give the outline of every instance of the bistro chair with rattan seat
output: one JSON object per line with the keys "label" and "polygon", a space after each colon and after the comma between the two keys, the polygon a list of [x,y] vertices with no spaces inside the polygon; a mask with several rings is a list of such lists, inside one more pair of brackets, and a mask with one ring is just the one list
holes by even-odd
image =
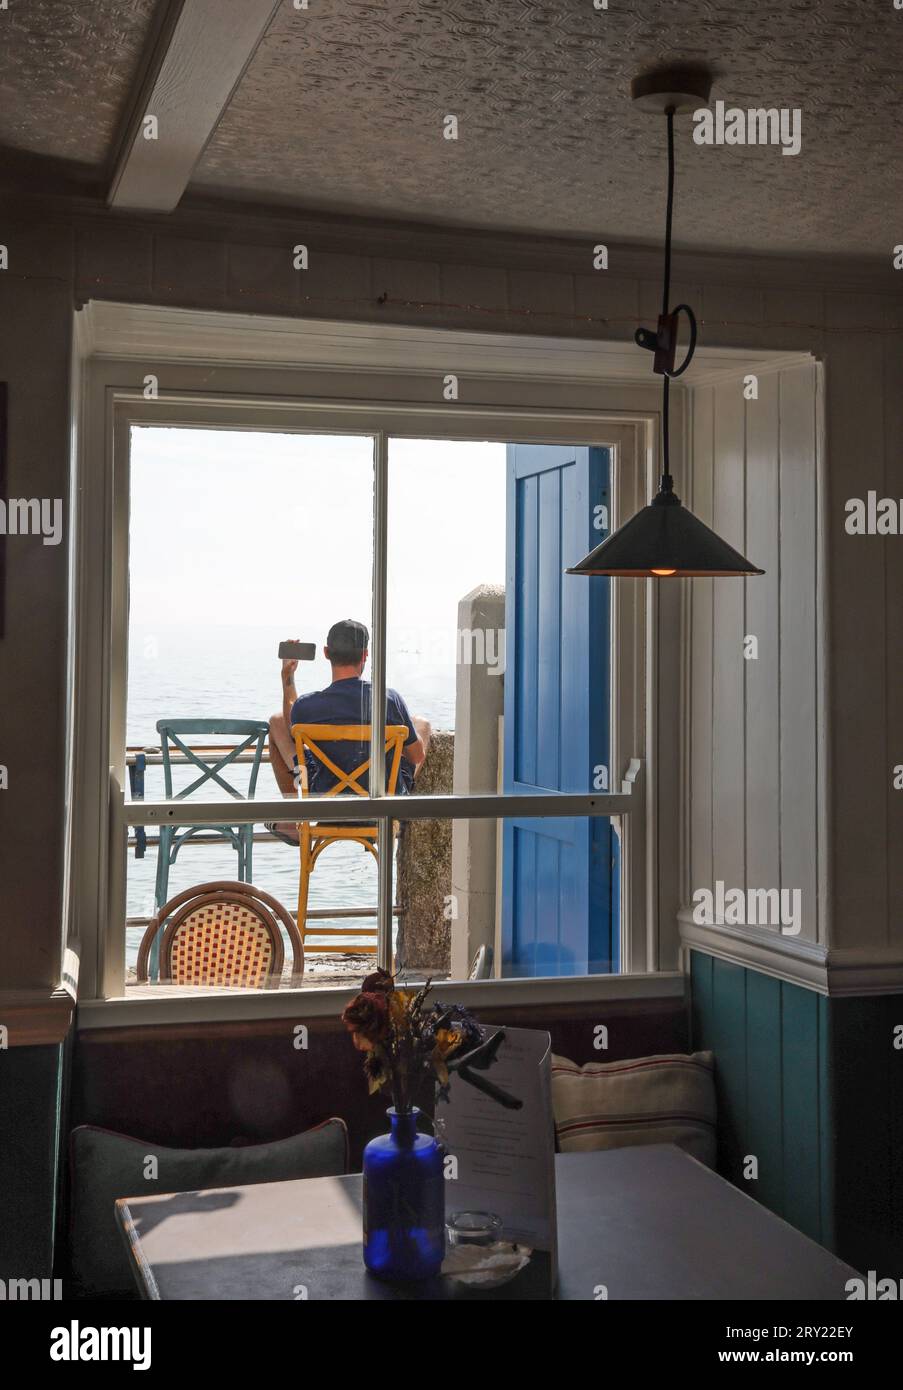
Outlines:
{"label": "bistro chair with rattan seat", "polygon": [[292,979],[297,982],[304,973],[304,950],[301,936],[288,911],[277,899],[256,886],[242,882],[213,881],[185,890],[166,903],[149,923],[139,949],[136,974],[138,983],[148,983],[148,965],[155,943],[159,949],[159,984],[253,988],[279,988],[285,957],[281,927],[285,930],[292,951]]}
{"label": "bistro chair with rattan seat", "polygon": [[[377,927],[354,928],[354,935],[365,938],[359,945],[340,944],[306,946],[306,926],[311,875],[323,851],[334,843],[357,842],[378,861],[378,826],[371,822],[331,824],[304,821],[298,824],[300,867],[297,925],[307,954],[376,954]],[[350,772],[339,767],[321,745],[344,742],[370,747],[371,725],[293,724],[291,730],[295,743],[299,767],[306,768],[308,751],[337,780],[326,792],[314,794],[327,796],[352,795],[368,798],[369,791],[365,781],[369,774],[370,762],[369,756]],[[385,730],[386,774],[386,795],[395,795],[403,748],[410,735],[407,725],[386,725]],[[349,928],[317,926],[316,936],[348,938]],[[301,778],[302,799],[310,795],[307,778]]]}

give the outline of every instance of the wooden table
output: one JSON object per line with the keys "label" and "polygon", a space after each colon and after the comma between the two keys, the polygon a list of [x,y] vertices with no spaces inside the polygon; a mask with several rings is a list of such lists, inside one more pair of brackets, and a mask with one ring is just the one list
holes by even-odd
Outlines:
{"label": "wooden table", "polygon": [[[558,1156],[559,1298],[568,1300],[623,1299],[706,1300],[842,1300],[854,1270],[672,1145]],[[129,1247],[139,1286],[145,1298],[174,1300],[396,1299],[461,1297],[460,1286],[443,1279],[403,1289],[369,1277],[361,1259],[361,1177],[353,1175],[127,1199],[117,1202],[117,1216]],[[502,1287],[495,1297],[515,1296]]]}

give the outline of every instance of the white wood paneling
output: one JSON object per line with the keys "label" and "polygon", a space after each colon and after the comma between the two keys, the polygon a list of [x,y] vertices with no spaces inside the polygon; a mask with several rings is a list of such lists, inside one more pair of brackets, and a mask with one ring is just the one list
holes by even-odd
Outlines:
{"label": "white wood paneling", "polygon": [[[687,581],[692,587],[691,614],[691,667],[689,675],[690,798],[689,805],[689,884],[691,892],[699,887],[710,887],[714,879],[712,855],[712,644],[713,579],[695,578]],[[713,434],[714,388],[703,386],[692,393],[692,438],[690,463],[691,483],[690,501],[695,514],[708,525],[712,524]]]}
{"label": "white wood paneling", "polygon": [[779,407],[780,374],[773,372],[758,378],[758,398],[746,402],[747,469],[746,474],[746,556],[766,572],[745,582],[745,633],[758,639],[758,658],[744,661],[746,697],[746,870],[750,884],[760,886],[780,884],[781,803],[779,798],[781,693],[780,680],[780,535],[779,456],[780,440]]}
{"label": "white wood paneling", "polygon": [[[745,580],[693,580],[688,724],[690,744],[689,846],[692,888],[711,887],[720,879],[727,887],[802,889],[802,941],[818,942],[820,736],[823,716],[818,700],[818,492],[817,367],[812,363],[759,375],[757,400],[745,401],[742,378],[693,391],[692,497],[695,512],[767,573]],[[758,658],[744,660],[744,637],[758,638]],[[780,930],[774,925],[750,929],[776,945]]]}
{"label": "white wood paneling", "polygon": [[[740,579],[724,578],[713,581],[713,681],[712,704],[713,736],[713,862],[716,880],[721,879],[728,888],[741,887],[746,883],[745,856],[745,751],[743,625],[744,582]],[[741,379],[714,388],[713,455],[714,530],[741,553],[745,547],[745,414]]]}
{"label": "white wood paneling", "polygon": [[816,697],[817,671],[816,648],[817,514],[815,365],[780,373],[779,389],[780,429],[780,659],[781,725],[780,762],[781,814],[781,888],[800,889],[804,937],[817,940],[817,760]]}

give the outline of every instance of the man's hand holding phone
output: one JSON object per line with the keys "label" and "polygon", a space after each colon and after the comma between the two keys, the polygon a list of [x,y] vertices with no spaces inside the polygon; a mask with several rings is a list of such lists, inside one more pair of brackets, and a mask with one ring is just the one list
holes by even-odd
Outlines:
{"label": "man's hand holding phone", "polygon": [[281,641],[277,654],[282,661],[283,679],[287,674],[292,676],[300,660],[314,660],[316,653],[315,644],[303,642],[298,639]]}
{"label": "man's hand holding phone", "polygon": [[278,656],[282,663],[281,676],[283,695],[283,715],[288,729],[291,708],[297,696],[294,680],[295,671],[300,661],[312,661],[316,657],[316,644],[303,642],[298,639],[284,640],[279,644]]}

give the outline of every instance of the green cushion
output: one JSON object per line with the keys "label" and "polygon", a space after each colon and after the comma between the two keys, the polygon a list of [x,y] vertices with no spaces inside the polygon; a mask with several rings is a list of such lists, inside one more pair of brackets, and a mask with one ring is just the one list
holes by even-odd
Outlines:
{"label": "green cushion", "polygon": [[[347,1170],[347,1132],[344,1120],[333,1118],[314,1128],[283,1140],[247,1146],[189,1150],[170,1148],[91,1126],[81,1126],[72,1131],[70,1147],[71,1197],[71,1271],[78,1292],[92,1296],[134,1296],[136,1288],[125,1241],[114,1214],[114,1202],[120,1198],[344,1174]],[[157,1178],[145,1178],[150,1157],[157,1159]]]}

